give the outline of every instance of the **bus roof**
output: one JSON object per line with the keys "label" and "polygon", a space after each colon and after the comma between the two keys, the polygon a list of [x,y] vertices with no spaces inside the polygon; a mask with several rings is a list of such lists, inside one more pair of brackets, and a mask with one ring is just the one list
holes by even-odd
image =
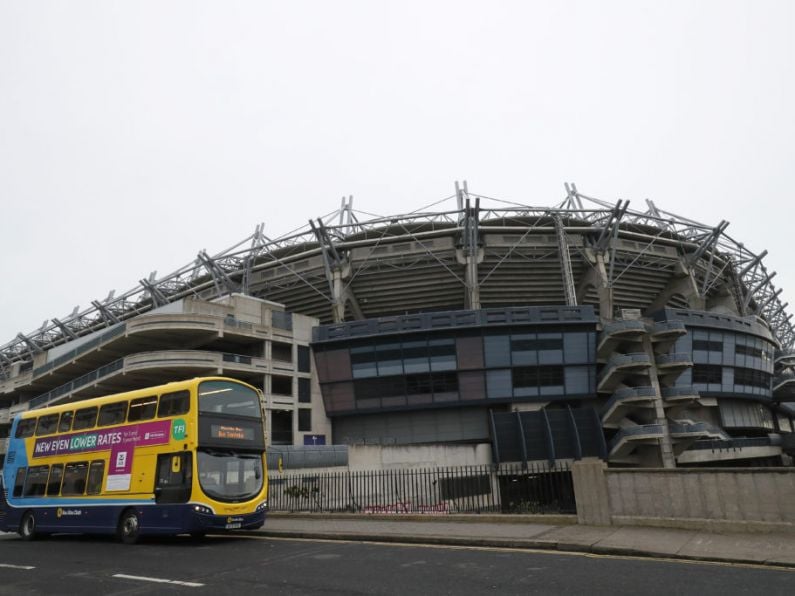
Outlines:
{"label": "bus roof", "polygon": [[161,384],[97,397],[71,401],[66,403],[29,410],[19,413],[16,417],[22,419],[52,413],[59,413],[66,411],[108,403],[122,399],[131,399],[139,397],[144,397],[169,391],[174,391],[189,387],[202,381],[215,380],[234,382],[248,387],[256,391],[258,389],[247,383],[230,377],[212,376],[204,376]]}

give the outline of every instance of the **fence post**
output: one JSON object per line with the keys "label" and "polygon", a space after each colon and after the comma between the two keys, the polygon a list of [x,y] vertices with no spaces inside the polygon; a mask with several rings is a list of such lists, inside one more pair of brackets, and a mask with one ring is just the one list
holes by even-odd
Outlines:
{"label": "fence post", "polygon": [[610,526],[611,522],[609,496],[605,471],[606,465],[601,459],[587,458],[582,460],[574,462],[571,467],[577,513],[578,524]]}

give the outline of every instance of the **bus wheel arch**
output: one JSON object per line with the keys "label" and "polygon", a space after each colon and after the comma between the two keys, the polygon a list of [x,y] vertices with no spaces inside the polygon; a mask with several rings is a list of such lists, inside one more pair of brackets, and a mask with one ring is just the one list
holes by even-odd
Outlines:
{"label": "bus wheel arch", "polygon": [[140,536],[140,514],[133,508],[126,508],[120,515],[117,527],[117,536],[120,541],[125,544],[135,544],[138,540]]}
{"label": "bus wheel arch", "polygon": [[27,510],[22,516],[18,530],[20,537],[24,540],[28,541],[33,540],[36,536],[36,520],[32,510]]}

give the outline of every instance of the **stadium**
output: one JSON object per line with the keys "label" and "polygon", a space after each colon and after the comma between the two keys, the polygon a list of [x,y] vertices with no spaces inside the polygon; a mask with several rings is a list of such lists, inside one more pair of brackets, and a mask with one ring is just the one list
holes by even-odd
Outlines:
{"label": "stadium", "polygon": [[479,195],[456,183],[455,194],[414,212],[381,217],[354,210],[352,198],[342,199],[341,207],[278,239],[265,237],[262,225],[232,248],[212,256],[203,251],[187,265],[168,275],[141,279],[131,291],[93,301],[89,308],[47,321],[39,330],[15,337],[0,347],[0,437],[7,437],[11,419],[18,411],[206,374],[224,374],[263,388],[269,421],[268,445],[288,447],[305,445],[486,446],[491,462],[551,462],[597,456],[612,466],[790,466],[795,449],[795,328],[763,259],[727,234],[727,221],[708,226],[663,210],[649,200],[642,209],[587,197],[567,183],[563,201],[552,207],[532,207]]}

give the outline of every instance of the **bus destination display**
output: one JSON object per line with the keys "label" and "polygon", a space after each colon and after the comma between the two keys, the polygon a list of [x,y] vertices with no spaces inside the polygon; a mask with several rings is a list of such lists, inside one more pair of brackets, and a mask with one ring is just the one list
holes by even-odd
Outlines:
{"label": "bus destination display", "polygon": [[210,437],[217,439],[229,439],[250,441],[254,439],[254,429],[251,427],[246,427],[230,424],[211,424],[210,429]]}

